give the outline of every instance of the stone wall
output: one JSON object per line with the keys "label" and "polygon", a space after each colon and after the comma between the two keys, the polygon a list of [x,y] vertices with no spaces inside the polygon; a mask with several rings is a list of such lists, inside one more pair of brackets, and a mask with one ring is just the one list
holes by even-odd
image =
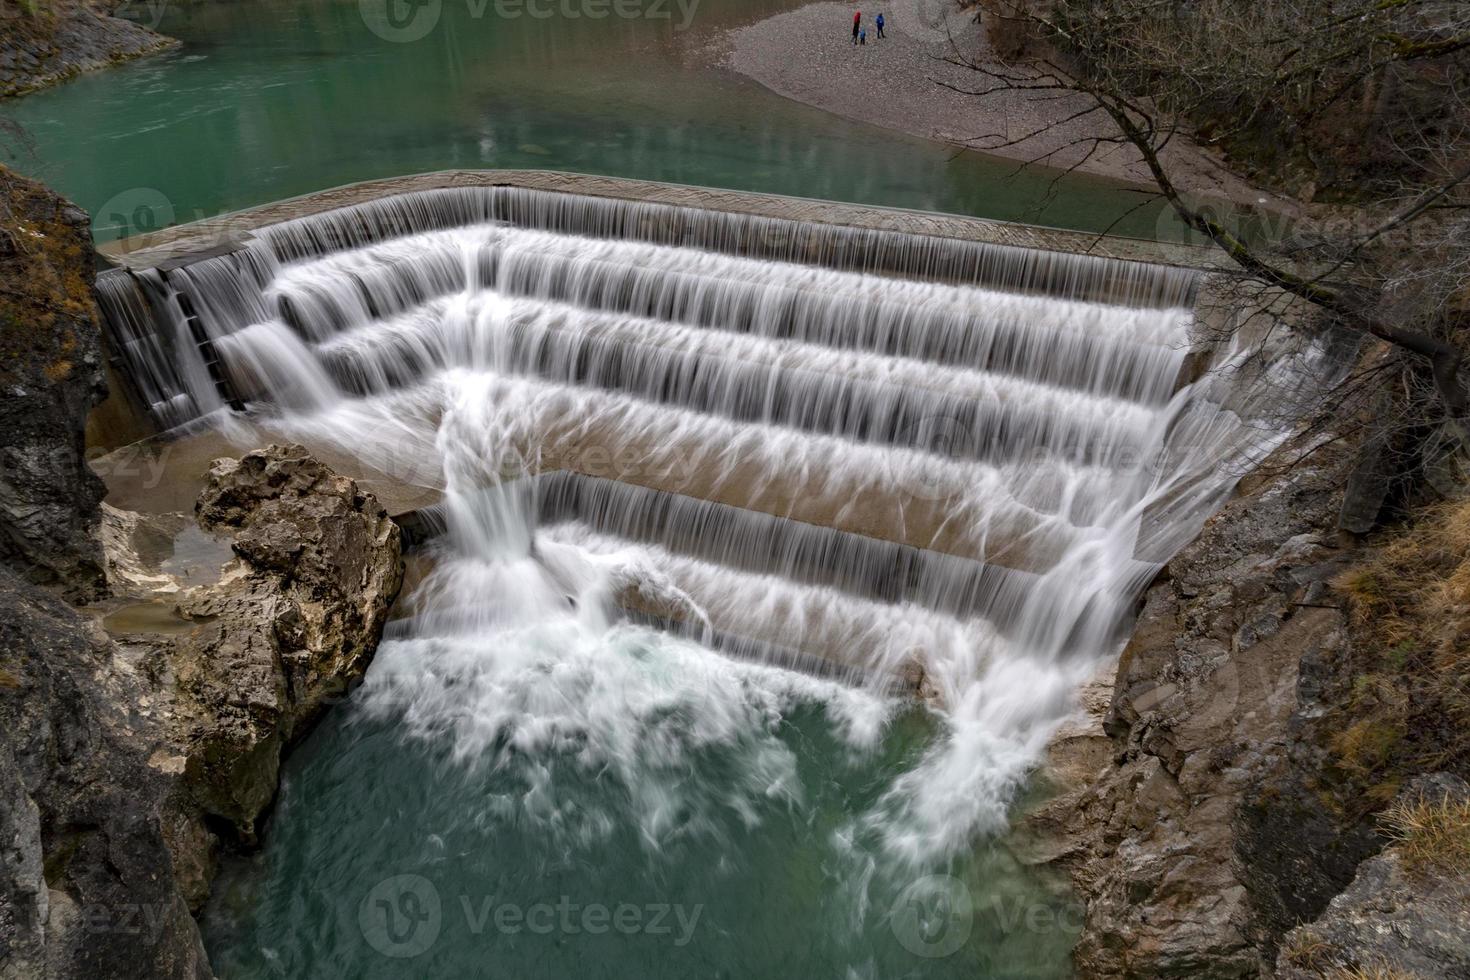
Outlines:
{"label": "stone wall", "polygon": [[689,207],[775,218],[900,232],[987,243],[1203,269],[1239,272],[1213,248],[1066,230],[982,218],[588,174],[522,170],[448,170],[353,183],[128,238],[102,246],[100,252],[111,261],[130,269],[146,269],[187,262],[217,250],[242,247],[253,229],[403,193],[449,188],[505,186]]}

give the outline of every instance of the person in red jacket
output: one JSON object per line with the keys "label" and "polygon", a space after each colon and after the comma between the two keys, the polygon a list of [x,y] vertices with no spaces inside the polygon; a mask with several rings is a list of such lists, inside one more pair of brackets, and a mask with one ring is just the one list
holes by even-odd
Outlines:
{"label": "person in red jacket", "polygon": [[852,30],[852,34],[853,44],[857,44],[861,21],[861,12],[857,11],[854,15]]}

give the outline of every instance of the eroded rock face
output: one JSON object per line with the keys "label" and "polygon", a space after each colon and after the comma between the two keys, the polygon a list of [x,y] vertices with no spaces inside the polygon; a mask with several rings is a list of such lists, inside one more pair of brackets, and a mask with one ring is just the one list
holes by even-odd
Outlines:
{"label": "eroded rock face", "polygon": [[98,596],[105,587],[100,546],[94,534],[104,487],[84,462],[84,425],[87,411],[105,395],[100,333],[91,293],[94,260],[87,214],[43,187],[0,167],[0,282],[7,284],[0,296],[0,470],[0,563],[33,583],[62,586],[70,597],[83,600]]}
{"label": "eroded rock face", "polygon": [[1351,880],[1356,864],[1383,844],[1371,828],[1327,810],[1308,785],[1309,774],[1321,770],[1309,732],[1315,714],[1313,665],[1333,662],[1352,641],[1346,619],[1327,583],[1352,557],[1331,535],[1340,497],[1342,461],[1320,460],[1229,504],[1169,566],[1167,578],[1148,590],[1133,638],[1120,659],[1112,699],[1102,724],[1112,741],[1113,759],[1092,780],[1033,815],[1033,824],[1062,836],[1057,861],[1070,869],[1088,913],[1074,957],[1081,976],[1246,977],[1268,970],[1279,938],[1292,924],[1314,916]]}
{"label": "eroded rock face", "polygon": [[309,456],[302,447],[272,447],[235,459],[216,460],[195,511],[204,529],[232,535],[236,558],[216,585],[190,591],[177,603],[180,614],[201,625],[172,641],[167,656],[190,720],[179,738],[186,745],[190,780],[207,811],[232,822],[243,841],[253,841],[255,823],[273,797],[281,751],[305,732],[331,702],[344,696],[365,672],[402,581],[399,530],[375,499]]}
{"label": "eroded rock face", "polygon": [[[375,500],[295,447],[273,447],[213,464],[195,528],[187,515],[148,516],[108,510],[105,533],[115,598],[87,615],[0,567],[0,956],[0,976],[186,978],[211,976],[192,914],[205,902],[220,844],[254,843],[260,818],[274,798],[282,754],[368,667],[402,577],[398,530]],[[218,547],[197,547],[192,573],[160,560],[187,533]]]}
{"label": "eroded rock face", "polygon": [[111,15],[124,4],[118,0],[50,0],[46,3],[25,4],[20,0],[0,0],[0,17],[6,28],[0,35],[0,98],[25,93],[91,70],[173,46],[178,43],[143,26]]}
{"label": "eroded rock face", "polygon": [[0,867],[0,975],[7,977],[209,977],[210,973],[195,923],[173,880],[171,853],[164,836],[162,814],[168,793],[168,776],[148,765],[149,752],[165,738],[160,724],[139,711],[148,687],[95,625],[56,597],[0,567],[0,762]]}
{"label": "eroded rock face", "polygon": [[[1294,929],[1287,937],[1277,965],[1277,977],[1287,980],[1313,980],[1336,971],[1363,971],[1354,975],[1372,975],[1372,970],[1393,967],[1396,976],[1430,979],[1445,977],[1470,977],[1470,876],[1440,869],[1415,867],[1401,847],[1394,846],[1361,863],[1350,886],[1333,900],[1324,914],[1314,922]],[[1401,794],[1405,799],[1470,799],[1470,786],[1451,774],[1436,774],[1413,781]]]}

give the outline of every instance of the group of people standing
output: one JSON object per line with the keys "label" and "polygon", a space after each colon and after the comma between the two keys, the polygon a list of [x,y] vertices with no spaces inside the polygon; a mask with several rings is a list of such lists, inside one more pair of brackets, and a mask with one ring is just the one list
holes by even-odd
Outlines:
{"label": "group of people standing", "polygon": [[[866,45],[867,31],[862,24],[862,16],[861,11],[855,11],[852,26],[852,42],[855,46],[859,44]],[[884,37],[884,14],[878,13],[873,21],[876,31],[875,39]]]}

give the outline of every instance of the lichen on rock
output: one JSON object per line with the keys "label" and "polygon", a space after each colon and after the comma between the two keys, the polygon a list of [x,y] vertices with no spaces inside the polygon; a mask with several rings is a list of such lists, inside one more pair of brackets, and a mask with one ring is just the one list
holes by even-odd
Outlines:
{"label": "lichen on rock", "polygon": [[45,188],[0,167],[0,306],[0,430],[6,434],[0,445],[0,562],[33,583],[61,586],[71,598],[84,600],[99,595],[105,586],[100,546],[94,534],[104,486],[85,464],[84,425],[87,411],[105,395],[100,329],[91,296],[94,261],[87,214]]}

